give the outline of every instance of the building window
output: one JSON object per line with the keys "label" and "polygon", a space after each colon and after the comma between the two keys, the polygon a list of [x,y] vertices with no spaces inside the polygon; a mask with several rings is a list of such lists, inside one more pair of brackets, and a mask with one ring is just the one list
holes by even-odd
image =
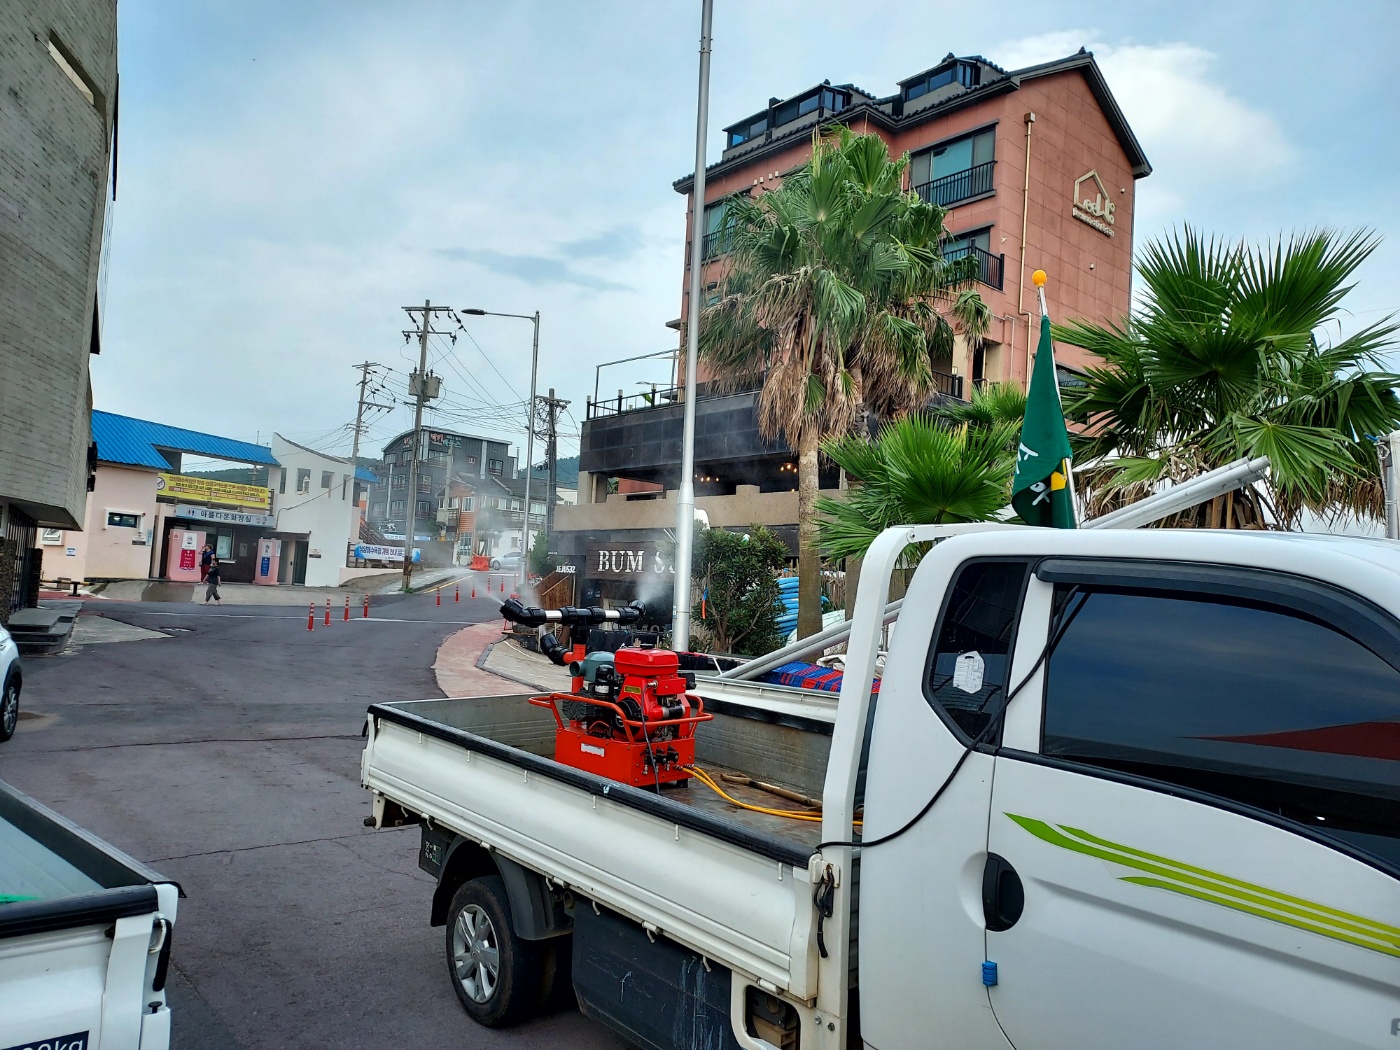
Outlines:
{"label": "building window", "polygon": [[502,475],[504,468],[504,462],[499,459],[490,459],[488,462],[488,472],[493,475]]}
{"label": "building window", "polygon": [[279,473],[279,494],[285,494],[286,490],[286,485],[287,471],[283,468]]}
{"label": "building window", "polygon": [[703,213],[704,225],[704,235],[702,245],[702,257],[707,260],[728,251],[727,236],[734,226],[730,210],[731,196],[706,206]]}
{"label": "building window", "polygon": [[141,515],[136,513],[118,512],[108,511],[107,516],[107,527],[130,528],[136,529],[140,527]]}
{"label": "building window", "polygon": [[330,471],[322,471],[321,476],[321,483],[320,487],[324,490],[329,490],[332,486],[334,474]]}
{"label": "building window", "polygon": [[931,705],[970,740],[979,738],[1001,707],[1022,593],[1028,573],[1027,563],[1015,561],[983,561],[970,563],[959,572],[947,602],[929,663],[924,693]]}
{"label": "building window", "polygon": [[370,509],[370,517],[375,518],[380,518],[384,515],[385,505],[382,503],[373,503]]}
{"label": "building window", "polygon": [[980,81],[980,67],[973,63],[956,62],[949,66],[938,69],[920,78],[906,83],[903,89],[904,102],[912,101],[939,88],[956,83],[968,88],[977,86]]}
{"label": "building window", "polygon": [[469,466],[473,466],[477,464],[478,460],[476,456],[469,455],[465,459],[466,464]]}
{"label": "building window", "polygon": [[299,493],[306,493],[310,491],[310,483],[311,473],[310,469],[299,469],[297,471],[297,482],[296,491]]}
{"label": "building window", "polygon": [[105,113],[105,101],[102,95],[83,71],[80,65],[56,37],[51,34],[48,44],[48,51],[53,59],[66,76],[80,92],[89,104]]}
{"label": "building window", "polygon": [[1004,256],[991,254],[991,226],[981,229],[960,234],[943,242],[942,254],[945,261],[952,262],[970,257],[977,261],[972,274],[973,278],[991,287],[999,289],[1003,287]]}
{"label": "building window", "polygon": [[826,87],[800,98],[791,100],[780,105],[773,111],[772,126],[777,128],[819,110],[828,113],[836,113],[845,108],[850,97],[844,92]]}
{"label": "building window", "polygon": [[943,207],[993,191],[993,179],[995,128],[989,129],[942,144],[912,156],[910,169],[911,187],[924,201]]}
{"label": "building window", "polygon": [[471,496],[465,496],[461,498],[460,509],[464,511],[469,512],[473,510],[474,498]]}
{"label": "building window", "polygon": [[763,135],[768,130],[768,113],[765,112],[739,124],[726,129],[728,136],[727,147],[731,148]]}
{"label": "building window", "polygon": [[536,502],[532,500],[530,506],[530,513],[534,516],[543,516],[545,513],[545,507],[543,503]]}
{"label": "building window", "polygon": [[517,499],[512,499],[510,509],[514,511],[519,511],[523,510],[523,500]]}
{"label": "building window", "polygon": [[429,517],[432,513],[432,507],[430,502],[421,500],[417,502],[417,515],[420,517]]}
{"label": "building window", "polygon": [[349,475],[342,475],[342,485],[341,498],[344,502],[348,497],[348,489]]}
{"label": "building window", "polygon": [[406,506],[406,502],[403,500],[395,500],[390,503],[390,513],[396,515],[402,514],[405,510]]}
{"label": "building window", "polygon": [[1083,765],[1130,773],[1243,803],[1295,822],[1395,863],[1400,862],[1400,804],[1385,733],[1400,717],[1400,671],[1365,645],[1320,621],[1265,602],[1202,600],[1189,596],[1061,588],[1057,592],[1057,643],[1047,663],[1042,753]]}
{"label": "building window", "polygon": [[438,450],[430,450],[427,455],[428,461],[445,461],[451,458],[449,452]]}

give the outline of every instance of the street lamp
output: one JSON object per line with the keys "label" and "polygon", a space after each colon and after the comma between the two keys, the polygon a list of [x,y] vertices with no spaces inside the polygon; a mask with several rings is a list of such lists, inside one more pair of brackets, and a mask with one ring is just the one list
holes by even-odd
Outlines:
{"label": "street lamp", "polygon": [[461,312],[467,315],[507,317],[532,321],[534,328],[532,354],[530,394],[526,408],[527,426],[527,448],[524,495],[523,534],[524,540],[520,570],[520,593],[524,592],[530,549],[530,490],[533,467],[534,410],[536,397],[540,314],[538,310],[532,315],[493,312],[478,308],[464,308]]}

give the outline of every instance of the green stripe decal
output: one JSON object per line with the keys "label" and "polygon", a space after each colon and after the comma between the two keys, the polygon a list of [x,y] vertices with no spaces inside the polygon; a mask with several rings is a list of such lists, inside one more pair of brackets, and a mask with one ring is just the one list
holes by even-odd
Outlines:
{"label": "green stripe decal", "polygon": [[0,904],[16,903],[40,899],[34,896],[15,895],[5,894],[0,894]]}
{"label": "green stripe decal", "polygon": [[1014,814],[1004,814],[1035,837],[1057,847],[1134,869],[1144,875],[1120,876],[1122,882],[1166,890],[1387,955],[1400,958],[1400,928],[1388,924],[1095,836],[1085,831]]}

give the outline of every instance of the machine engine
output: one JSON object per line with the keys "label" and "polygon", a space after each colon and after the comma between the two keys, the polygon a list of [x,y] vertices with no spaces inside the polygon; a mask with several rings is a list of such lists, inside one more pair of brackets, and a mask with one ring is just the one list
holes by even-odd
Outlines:
{"label": "machine engine", "polygon": [[[556,664],[567,666],[572,677],[572,692],[530,698],[531,705],[551,708],[557,724],[555,760],[639,788],[686,784],[694,757],[695,726],[714,717],[704,713],[702,699],[687,692],[695,687],[693,675],[680,672],[676,653],[658,648],[622,647],[614,653],[588,652],[578,643],[567,649],[553,634],[541,638],[540,650]],[[623,625],[637,622],[643,611],[639,604],[616,609],[566,607],[558,610],[542,610],[512,599],[502,605],[503,618],[529,627],[550,624],[582,629],[610,621]]]}

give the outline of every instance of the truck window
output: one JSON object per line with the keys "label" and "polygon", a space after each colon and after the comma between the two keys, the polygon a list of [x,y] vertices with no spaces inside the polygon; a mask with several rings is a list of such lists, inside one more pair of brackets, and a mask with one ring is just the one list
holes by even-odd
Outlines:
{"label": "truck window", "polygon": [[1177,784],[1257,807],[1346,842],[1400,866],[1400,672],[1370,650],[1331,627],[1273,605],[1137,593],[1083,590],[1058,595],[1063,634],[1047,664],[1042,753]]}
{"label": "truck window", "polygon": [[1028,573],[1027,561],[977,561],[964,566],[958,573],[948,597],[929,657],[925,681],[925,695],[932,706],[971,740],[977,738],[1000,709],[1017,619]]}

